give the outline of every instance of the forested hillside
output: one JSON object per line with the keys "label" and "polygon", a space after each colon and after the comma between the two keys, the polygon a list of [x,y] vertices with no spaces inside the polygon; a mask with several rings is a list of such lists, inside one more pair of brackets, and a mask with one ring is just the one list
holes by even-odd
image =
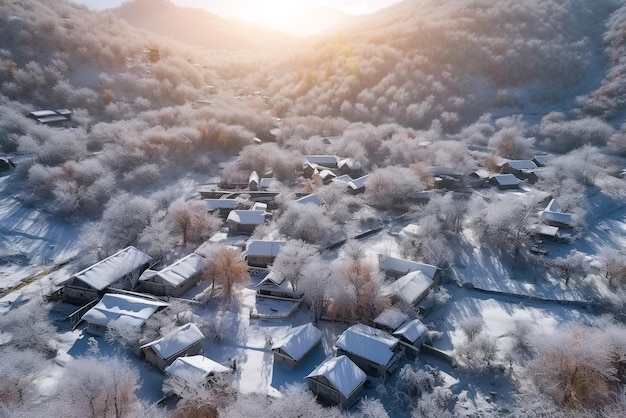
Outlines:
{"label": "forested hillside", "polygon": [[[297,40],[163,1],[135,0],[112,12],[95,12],[67,1],[0,0],[0,162],[4,163],[2,202],[26,214],[30,210],[80,231],[72,266],[77,271],[132,244],[160,262],[193,251],[218,233],[227,238],[209,244],[202,255],[215,260],[223,252],[242,274],[229,281],[226,301],[215,302],[216,273],[203,276],[203,288],[190,306],[213,313],[225,309],[227,321],[205,321],[216,344],[233,337],[227,350],[247,348],[241,321],[252,316],[231,299],[248,268],[238,247],[245,248],[247,240],[226,235],[231,226],[197,192],[225,188],[238,209],[257,207],[250,197],[264,179],[275,199],[251,238],[286,241],[285,250],[272,267],[302,289],[302,311],[333,323],[371,322],[389,303],[378,261],[390,241],[401,257],[438,267],[443,277],[442,287],[424,303],[437,316],[428,324],[432,341],[444,335],[440,355],[457,357],[448,377],[406,366],[391,386],[370,388],[380,399],[367,399],[352,413],[320,407],[309,392],[288,385],[282,398],[239,392],[225,383],[201,406],[216,416],[289,416],[288,402],[297,403],[301,415],[349,417],[420,416],[622,416],[626,406],[623,314],[626,295],[623,214],[626,195],[626,2],[622,0],[406,0],[373,14],[350,19],[322,36]],[[47,318],[49,305],[31,303],[0,319],[0,356],[20,385],[30,388],[23,394],[0,382],[0,416],[40,416],[38,376],[6,341],[16,341],[38,351],[35,365],[45,363],[50,346],[28,340],[41,329],[27,324],[46,324],[41,334],[50,341],[58,336]],[[536,232],[550,199],[569,233],[550,244],[550,254]],[[125,361],[109,358],[99,363],[89,356],[73,363],[65,356],[70,373],[84,364],[106,377],[107,367],[127,370]],[[87,403],[69,413],[54,377],[44,383],[54,412],[82,415]],[[533,170],[521,169],[513,191],[496,181],[511,159],[532,164]],[[61,127],[45,123],[29,113],[46,108],[72,114]],[[531,316],[511,328],[481,322],[470,316],[504,310],[510,323]],[[505,382],[487,402],[476,404],[474,379],[484,386]],[[127,399],[128,416],[154,415],[133,396]],[[250,348],[264,354],[272,342],[264,322],[253,337],[267,346]],[[171,324],[164,314],[149,325],[154,337]],[[4,242],[0,246],[0,265],[11,265],[14,255]],[[122,376],[131,393],[141,386],[134,370]],[[541,329],[555,311],[570,322]],[[329,154],[333,167],[302,164]],[[193,317],[190,309],[174,304],[176,320]],[[7,243],[37,235],[19,231],[7,233]],[[18,254],[30,263],[36,258],[48,272],[43,255]],[[381,233],[361,247],[351,239]],[[17,339],[21,317],[30,331]],[[425,310],[402,306],[415,319]],[[493,288],[469,295],[489,280]],[[294,202],[303,195],[316,204]],[[79,383],[70,388],[79,399]]]}

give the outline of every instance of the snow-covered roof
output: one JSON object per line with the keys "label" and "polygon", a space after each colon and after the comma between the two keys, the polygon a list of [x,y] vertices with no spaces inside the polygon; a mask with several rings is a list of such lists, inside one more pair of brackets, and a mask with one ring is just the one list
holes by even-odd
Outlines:
{"label": "snow-covered roof", "polygon": [[540,225],[535,225],[532,229],[532,231],[538,234],[539,234],[552,237],[557,237],[557,236],[559,232],[559,228],[554,226],[551,226],[543,224],[538,224]]}
{"label": "snow-covered roof", "polygon": [[294,360],[299,361],[306,354],[317,344],[318,344],[322,337],[321,331],[315,327],[311,322],[294,328],[290,332],[290,333],[274,344],[272,345],[271,349],[276,350],[280,349]]}
{"label": "snow-covered roof", "polygon": [[207,204],[209,210],[211,211],[221,209],[236,209],[239,203],[238,199],[206,199],[202,200]]}
{"label": "snow-covered roof", "polygon": [[269,271],[271,272],[263,279],[260,282],[257,286],[258,290],[263,290],[274,291],[279,290],[285,293],[290,293],[295,294],[293,288],[292,284],[281,275],[273,271]]}
{"label": "snow-covered roof", "polygon": [[239,224],[248,225],[260,225],[265,222],[265,218],[266,212],[262,210],[234,210],[229,213],[227,220],[235,222]]}
{"label": "snow-covered roof", "polygon": [[247,255],[252,256],[267,256],[276,257],[280,251],[280,249],[287,243],[284,241],[277,241],[255,240],[248,243],[246,251]]}
{"label": "snow-covered roof", "polygon": [[433,280],[420,271],[413,271],[401,277],[382,288],[383,294],[390,296],[394,296],[409,304],[412,304],[420,298],[433,284]]}
{"label": "snow-covered roof", "polygon": [[542,166],[544,166],[548,165],[550,161],[550,157],[546,155],[535,155],[533,159],[535,162]]}
{"label": "snow-covered roof", "polygon": [[314,204],[318,206],[322,205],[324,203],[323,202],[320,197],[315,194],[310,194],[295,200],[296,203],[303,204]]}
{"label": "snow-covered roof", "polygon": [[253,183],[253,182],[257,184],[258,186],[259,182],[259,176],[256,171],[252,171],[252,172],[249,177],[249,183]]}
{"label": "snow-covered roof", "polygon": [[350,170],[358,170],[362,168],[362,167],[361,163],[351,158],[344,158],[346,159],[341,159],[338,163],[338,167],[341,168],[345,167],[346,168]]}
{"label": "snow-covered roof", "polygon": [[380,270],[401,273],[408,273],[414,271],[420,271],[430,278],[434,280],[439,268],[435,266],[404,259],[394,257],[386,255],[382,255],[380,258],[379,265]]}
{"label": "snow-covered roof", "polygon": [[522,182],[519,179],[512,174],[500,174],[493,176],[493,179],[500,185],[505,186],[509,186],[518,185]]}
{"label": "snow-covered roof", "polygon": [[530,160],[509,160],[511,161],[507,161],[507,163],[512,169],[517,170],[533,170],[539,167],[532,161]]}
{"label": "snow-covered roof", "polygon": [[387,309],[375,318],[373,322],[379,325],[390,329],[395,330],[401,326],[404,322],[410,319],[408,315],[398,309],[398,308],[392,307]]}
{"label": "snow-covered roof", "polygon": [[366,381],[366,374],[346,356],[344,355],[337,357],[333,357],[326,360],[305,377],[310,378],[321,376],[327,379],[330,384],[340,393],[347,398],[361,385]]}
{"label": "snow-covered roof", "polygon": [[349,182],[348,185],[351,188],[355,190],[358,189],[365,187],[365,185],[366,181],[370,174],[366,174],[366,175],[360,177]]}
{"label": "snow-covered roof", "polygon": [[337,177],[332,180],[334,182],[346,183],[347,184],[351,183],[354,179],[349,175],[345,174]]}
{"label": "snow-covered roof", "polygon": [[275,179],[271,177],[263,177],[265,178],[261,178],[259,183],[259,187],[265,189],[269,188],[274,187],[278,184],[278,180]]}
{"label": "snow-covered roof", "polygon": [[169,366],[164,370],[168,375],[180,378],[189,381],[202,381],[212,374],[227,372],[231,370],[227,367],[201,355],[179,357]]}
{"label": "snow-covered roof", "polygon": [[315,164],[324,166],[329,165],[336,165],[338,161],[338,157],[334,155],[305,155],[305,161],[311,164]]}
{"label": "snow-covered roof", "polygon": [[131,273],[141,266],[152,261],[151,257],[132,246],[126,248],[75,274],[71,277],[79,280],[93,288],[99,291],[103,290],[121,278]]}
{"label": "snow-covered roof", "polygon": [[355,324],[344,331],[337,340],[335,346],[345,351],[359,356],[382,366],[386,366],[394,355],[393,349],[398,343],[398,339],[378,329],[362,324]]}
{"label": "snow-covered roof", "polygon": [[205,338],[204,336],[197,326],[191,323],[189,323],[175,329],[161,338],[142,346],[141,349],[151,347],[162,359],[167,359],[193,345]]}
{"label": "snow-covered roof", "polygon": [[319,172],[319,175],[321,179],[326,180],[330,178],[335,178],[337,177],[335,173],[332,171],[328,169],[324,169]]}
{"label": "snow-covered roof", "polygon": [[564,213],[555,199],[552,199],[541,213],[540,216],[542,220],[570,226],[574,224],[572,214]]}
{"label": "snow-covered roof", "polygon": [[414,319],[405,323],[399,328],[394,331],[392,335],[399,337],[404,337],[408,341],[412,343],[416,341],[428,330],[426,326],[418,319]]}
{"label": "snow-covered roof", "polygon": [[157,273],[158,277],[170,285],[175,287],[198,274],[203,270],[207,262],[205,258],[195,253],[192,253],[179,260],[161,270]]}
{"label": "snow-covered roof", "polygon": [[168,305],[167,303],[128,295],[118,294],[105,294],[101,300],[92,308],[83,315],[82,319],[89,323],[105,326],[107,326],[110,322],[120,320],[138,329],[142,326],[149,317],[160,308]]}

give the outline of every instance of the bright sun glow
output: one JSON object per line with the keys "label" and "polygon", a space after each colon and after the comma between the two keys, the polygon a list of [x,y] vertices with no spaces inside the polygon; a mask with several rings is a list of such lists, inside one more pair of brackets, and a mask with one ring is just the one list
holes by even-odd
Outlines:
{"label": "bright sun glow", "polygon": [[310,6],[310,2],[304,1],[278,0],[267,0],[263,1],[248,1],[246,7],[241,11],[241,15],[245,20],[257,22],[270,18],[283,17],[304,11]]}

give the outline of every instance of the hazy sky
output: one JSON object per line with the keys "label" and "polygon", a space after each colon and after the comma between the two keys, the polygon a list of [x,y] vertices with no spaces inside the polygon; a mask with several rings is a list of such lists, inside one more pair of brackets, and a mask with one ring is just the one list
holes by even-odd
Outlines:
{"label": "hazy sky", "polygon": [[[204,8],[213,13],[225,16],[234,16],[251,21],[258,21],[264,18],[289,15],[315,7],[321,6],[334,8],[350,14],[357,14],[370,13],[396,3],[401,0],[173,0],[173,2],[181,6],[198,7]],[[91,8],[100,10],[119,6],[125,0],[71,0],[77,3],[84,4]]]}

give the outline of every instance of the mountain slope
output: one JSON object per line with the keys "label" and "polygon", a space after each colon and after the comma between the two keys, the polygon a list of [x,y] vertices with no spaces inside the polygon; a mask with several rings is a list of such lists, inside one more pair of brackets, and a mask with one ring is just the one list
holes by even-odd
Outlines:
{"label": "mountain slope", "polygon": [[201,9],[180,7],[167,0],[134,0],[123,4],[112,11],[116,16],[137,27],[193,45],[211,49],[247,50],[275,48],[288,44],[291,40],[287,35],[233,19],[225,19]]}

